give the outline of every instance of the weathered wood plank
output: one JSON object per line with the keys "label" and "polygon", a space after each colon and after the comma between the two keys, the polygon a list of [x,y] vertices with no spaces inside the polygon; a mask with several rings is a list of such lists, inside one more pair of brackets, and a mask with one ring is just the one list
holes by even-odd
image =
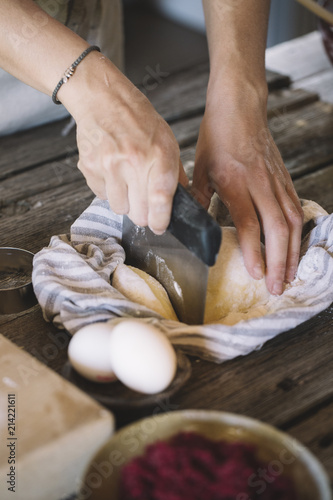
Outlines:
{"label": "weathered wood plank", "polygon": [[68,344],[71,337],[66,331],[59,330],[52,325],[44,320],[39,305],[37,305],[30,310],[17,314],[0,316],[0,333],[25,350],[45,364],[60,373],[61,369],[68,358],[67,353]]}
{"label": "weathered wood plank", "polygon": [[[192,377],[183,389],[170,400],[170,409],[205,408],[240,413],[259,419],[286,430],[293,426],[294,421],[302,422],[303,414],[307,415],[315,408],[333,398],[333,391],[330,368],[333,356],[331,345],[332,326],[330,319],[333,312],[333,307],[297,328],[277,337],[261,348],[245,357],[240,357],[220,365],[192,359]],[[70,337],[66,332],[59,331],[43,320],[39,307],[37,306],[31,310],[15,317],[2,317],[0,321],[0,332],[53,369],[60,373],[64,364],[67,360],[67,348]]]}
{"label": "weathered wood plank", "polygon": [[289,75],[285,73],[283,74],[279,72],[277,72],[268,68],[266,68],[266,79],[269,91],[272,91],[276,89],[284,88],[289,86],[291,82],[290,76]]}
{"label": "weathered wood plank", "polygon": [[[69,119],[66,119],[12,135],[0,138],[0,180],[5,179],[14,173],[21,172],[42,163],[65,159],[77,151],[74,127],[69,134],[64,136],[62,133],[69,123]],[[142,89],[161,115],[168,121],[174,121],[182,117],[192,116],[203,112],[205,105],[206,87],[208,80],[208,64],[204,63],[168,76],[164,78],[161,77],[160,83],[156,81]],[[280,88],[289,84],[288,77],[267,70],[267,81],[271,89]]]}
{"label": "weathered wood plank", "polygon": [[316,201],[329,213],[333,213],[333,163],[329,166],[321,169],[295,180],[294,185],[299,197],[304,199],[308,199]]}
{"label": "weathered wood plank", "polygon": [[321,461],[330,477],[333,479],[333,401],[328,405],[323,408],[317,409],[310,415],[300,423],[288,427],[287,432],[301,442]]}
{"label": "weathered wood plank", "polygon": [[287,167],[293,178],[295,178],[317,169],[321,166],[330,163],[333,157],[333,106],[328,103],[318,102],[289,113],[283,114],[274,118],[269,121],[270,129]]}
{"label": "weathered wood plank", "polygon": [[[24,210],[24,206],[29,206],[29,202],[23,203],[26,199],[37,194],[40,195],[46,191],[51,190],[62,185],[83,179],[83,174],[78,170],[77,165],[78,155],[74,155],[35,167],[32,170],[24,171],[1,181],[0,184],[0,218],[5,214],[9,214]],[[21,204],[16,203],[21,200]]]}
{"label": "weathered wood plank", "polygon": [[[204,63],[165,77],[151,84],[147,89],[141,88],[157,110],[167,121],[172,122],[184,117],[191,116],[195,114],[202,113],[205,107],[206,92],[209,76],[209,67],[208,63]],[[268,86],[270,90],[278,89],[290,85],[290,78],[267,69],[266,76]]]}
{"label": "weathered wood plank", "polygon": [[318,94],[315,92],[306,91],[302,89],[292,89],[286,88],[284,89],[276,90],[269,93],[268,97],[267,108],[267,114],[268,118],[272,118],[291,111],[295,110],[312,103],[318,101]]}
{"label": "weathered wood plank", "polygon": [[0,181],[7,178],[14,173],[21,172],[34,166],[42,164],[46,162],[63,159],[72,154],[76,150],[75,129],[65,136],[61,133],[68,124],[68,119],[48,124],[15,134],[0,138]]}
{"label": "weathered wood plank", "polygon": [[65,233],[69,231],[69,227],[89,204],[94,196],[91,191],[87,186],[83,178],[78,181],[63,185],[25,199],[25,210],[20,213],[18,211],[12,215],[4,213],[0,220],[1,233],[0,242],[0,246],[14,246],[24,248],[30,251],[35,252],[47,245],[52,235]]}
{"label": "weathered wood plank", "polygon": [[[323,166],[330,164],[333,159],[333,106],[319,101],[289,112],[277,113],[269,119],[269,126],[287,168],[294,179],[300,177],[305,174],[316,170]],[[185,146],[181,150],[181,158],[184,164],[193,162],[195,157],[195,144],[186,145],[186,135],[180,124],[175,124],[173,130]],[[189,128],[193,139],[194,135],[194,124],[199,122],[197,117]]]}
{"label": "weathered wood plank", "polygon": [[[287,88],[287,89],[276,90],[269,93],[267,107],[267,115],[273,125],[279,130],[285,123],[285,114],[291,111],[301,108],[318,100],[317,93],[296,89],[291,90]],[[197,139],[202,118],[202,114],[198,114],[198,115],[180,119],[175,122],[171,123],[171,127],[180,146],[184,147],[194,143]]]}
{"label": "weathered wood plank", "polygon": [[[70,138],[62,138],[59,134],[60,122],[34,131],[34,136],[30,130],[25,138],[23,150],[17,146],[18,140],[14,141],[12,136],[6,146],[8,150],[1,155],[2,167],[2,174],[9,177],[2,179],[0,186],[0,207],[7,206],[14,202],[44,191],[83,177],[76,167],[77,161],[74,132],[73,131]],[[268,113],[273,119],[280,118],[287,111],[317,100],[316,94],[298,90],[283,89],[271,93],[268,102]],[[202,115],[182,119],[170,125],[181,147],[194,143],[197,139]],[[58,160],[40,163],[40,153],[44,159],[49,156],[58,156]],[[52,136],[56,137],[49,149],[44,145],[49,144]],[[9,176],[10,171],[16,175]],[[44,142],[41,139],[45,132]],[[24,167],[24,159],[28,162]],[[32,165],[37,165],[31,171]],[[24,205],[19,208],[24,211]],[[26,169],[29,163],[31,168]],[[12,161],[17,157],[18,161]],[[39,146],[40,142],[44,147]]]}
{"label": "weathered wood plank", "polygon": [[182,119],[170,125],[173,132],[181,149],[189,145],[192,145],[197,142],[199,131],[200,126],[203,116],[204,115],[200,114],[195,116]]}
{"label": "weathered wood plank", "polygon": [[311,408],[333,397],[330,366],[333,361],[332,342],[333,327],[331,319],[333,306],[323,313],[294,329],[278,336],[264,345],[261,350],[253,352],[245,357],[240,357],[217,366],[201,361],[192,364],[192,381],[177,394],[173,401],[177,408],[208,408],[245,414],[263,420],[279,427],[307,412]]}
{"label": "weathered wood plank", "polygon": [[321,100],[325,102],[329,102],[333,104],[333,65],[329,70],[321,72],[321,73],[299,80],[291,86],[294,88],[298,87],[313,92],[317,92]]}

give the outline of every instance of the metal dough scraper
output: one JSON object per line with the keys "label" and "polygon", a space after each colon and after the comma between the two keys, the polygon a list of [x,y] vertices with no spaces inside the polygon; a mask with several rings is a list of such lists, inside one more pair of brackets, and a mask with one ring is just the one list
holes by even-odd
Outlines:
{"label": "metal dough scraper", "polygon": [[179,183],[173,201],[171,220],[166,232],[161,235],[156,235],[147,227],[136,226],[126,215],[123,220],[123,227],[122,244],[126,254],[126,264],[136,267],[146,272],[158,280],[165,288],[179,320],[188,324],[203,324],[208,274],[208,268],[215,263],[221,243],[222,233],[220,226],[188,192]]}

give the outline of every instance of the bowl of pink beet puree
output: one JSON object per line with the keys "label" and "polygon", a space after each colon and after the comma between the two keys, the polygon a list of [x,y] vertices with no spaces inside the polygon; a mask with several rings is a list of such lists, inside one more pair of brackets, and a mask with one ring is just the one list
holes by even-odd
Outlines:
{"label": "bowl of pink beet puree", "polygon": [[187,410],[163,413],[140,420],[119,430],[113,436],[94,457],[86,471],[80,486],[79,499],[100,500],[332,500],[329,479],[323,467],[312,453],[292,437],[267,424],[244,416],[223,412],[200,410]]}

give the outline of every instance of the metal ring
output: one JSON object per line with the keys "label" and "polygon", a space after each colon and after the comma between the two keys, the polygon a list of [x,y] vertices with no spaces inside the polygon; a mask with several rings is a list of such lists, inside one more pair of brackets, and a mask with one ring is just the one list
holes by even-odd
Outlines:
{"label": "metal ring", "polygon": [[[37,300],[33,290],[31,279],[28,282],[16,287],[2,288],[0,282],[0,314],[9,314],[18,313],[28,309],[37,304]],[[18,248],[4,247],[0,247],[0,272],[10,273],[14,273],[23,272],[29,274],[31,277],[32,269],[32,265],[34,254],[28,251]]]}

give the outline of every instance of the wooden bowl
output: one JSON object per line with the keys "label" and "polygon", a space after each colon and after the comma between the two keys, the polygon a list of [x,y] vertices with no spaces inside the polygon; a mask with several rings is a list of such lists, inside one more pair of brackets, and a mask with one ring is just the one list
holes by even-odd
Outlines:
{"label": "wooden bowl", "polygon": [[121,467],[135,457],[144,453],[146,446],[160,440],[167,440],[182,431],[189,431],[199,433],[213,440],[241,441],[254,444],[257,449],[257,457],[266,463],[274,465],[275,470],[279,465],[279,470],[293,480],[301,500],[332,500],[328,476],[318,460],[301,444],[295,439],[271,426],[250,418],[235,414],[222,412],[201,410],[187,410],[170,412],[153,416],[138,421],[119,430],[94,457],[85,474],[81,484],[81,489],[78,500],[118,500],[119,474]]}

